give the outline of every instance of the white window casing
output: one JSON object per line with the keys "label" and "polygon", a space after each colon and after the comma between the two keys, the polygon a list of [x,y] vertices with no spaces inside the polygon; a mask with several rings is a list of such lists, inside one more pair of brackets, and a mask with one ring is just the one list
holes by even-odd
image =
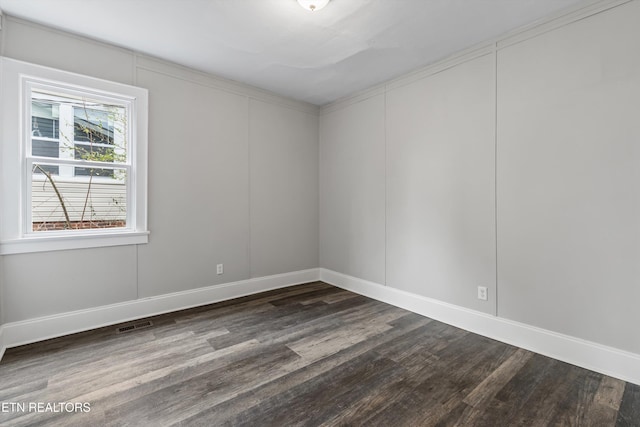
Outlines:
{"label": "white window casing", "polygon": [[[103,80],[1,57],[0,59],[0,255],[44,251],[138,244],[148,243],[147,214],[147,159],[148,93],[146,89]],[[44,158],[31,155],[31,102],[32,92],[53,92],[124,106],[126,113],[127,151],[126,160],[107,165],[106,169],[123,170],[126,175],[126,226],[117,228],[95,228],[79,230],[42,231],[34,232],[32,228],[32,166]],[[60,174],[70,176],[77,159],[60,156],[54,162],[60,170]],[[105,164],[82,160],[81,166],[105,168]],[[95,182],[104,186],[109,179],[95,176]],[[81,181],[87,177],[75,176],[72,180]],[[60,128],[61,133],[70,131]]]}

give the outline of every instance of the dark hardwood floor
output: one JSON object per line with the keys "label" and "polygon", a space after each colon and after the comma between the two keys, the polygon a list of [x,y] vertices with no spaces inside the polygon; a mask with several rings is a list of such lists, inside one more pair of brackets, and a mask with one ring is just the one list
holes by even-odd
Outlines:
{"label": "dark hardwood floor", "polygon": [[[317,282],[152,318],[153,326],[119,334],[111,327],[8,350],[0,366],[0,426],[42,425],[112,426],[295,426],[640,426],[640,387],[479,336],[374,300]],[[90,404],[90,412],[66,412],[74,407],[60,403]]]}

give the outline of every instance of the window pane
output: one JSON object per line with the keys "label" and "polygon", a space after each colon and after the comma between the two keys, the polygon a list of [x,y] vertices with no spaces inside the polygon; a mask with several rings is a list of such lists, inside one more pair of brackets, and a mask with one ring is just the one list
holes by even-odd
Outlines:
{"label": "window pane", "polygon": [[122,107],[106,105],[84,104],[80,106],[75,106],[73,110],[74,142],[76,150],[76,159],[106,162],[126,162],[126,147],[125,132],[126,128],[125,117],[125,109]]}
{"label": "window pane", "polygon": [[40,174],[44,175],[46,173],[53,175],[59,175],[59,168],[58,166],[50,165],[36,165],[38,166],[34,166],[33,173],[36,175],[40,175]]}
{"label": "window pane", "polygon": [[40,140],[32,137],[32,155],[45,157],[58,158],[59,156],[59,142],[55,140]]}
{"label": "window pane", "polygon": [[38,94],[34,94],[34,98],[32,101],[32,116],[31,120],[32,126],[31,132],[33,137],[39,137],[57,139],[59,138],[59,111],[58,104],[35,99]]}
{"label": "window pane", "polygon": [[89,107],[74,107],[74,140],[76,141],[105,144],[113,144],[114,140],[113,136],[114,132],[113,120],[110,121],[109,112],[88,108]]}
{"label": "window pane", "polygon": [[111,163],[115,161],[117,162],[121,161],[123,156],[119,155],[114,147],[106,146],[99,146],[81,143],[76,143],[74,147],[74,155],[75,159]]}
{"label": "window pane", "polygon": [[[126,228],[127,204],[127,174],[126,169],[115,168],[108,171],[112,179],[89,179],[69,178],[57,176],[46,176],[41,173],[33,172],[32,179],[31,205],[32,209],[32,231],[38,231],[80,229]],[[47,165],[36,164],[33,169],[51,167]]]}
{"label": "window pane", "polygon": [[[76,144],[75,147],[74,154],[76,159],[80,159],[94,161],[99,161],[112,162],[118,160],[119,156],[115,154],[114,148],[110,147],[88,145],[86,144]],[[95,168],[88,168],[74,167],[74,174],[77,176],[90,176],[113,177],[114,173],[113,169]]]}
{"label": "window pane", "polygon": [[87,168],[75,167],[74,172],[75,176],[89,176],[108,177],[112,178],[114,176],[114,172],[112,169],[96,168]]}

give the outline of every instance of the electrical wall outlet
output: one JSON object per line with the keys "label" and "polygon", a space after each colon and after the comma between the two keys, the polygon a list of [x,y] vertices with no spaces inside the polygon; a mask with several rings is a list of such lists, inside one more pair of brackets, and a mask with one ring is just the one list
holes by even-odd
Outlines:
{"label": "electrical wall outlet", "polygon": [[488,287],[478,286],[477,291],[477,298],[484,301],[488,300]]}
{"label": "electrical wall outlet", "polygon": [[217,264],[217,275],[222,275],[223,273],[223,264]]}

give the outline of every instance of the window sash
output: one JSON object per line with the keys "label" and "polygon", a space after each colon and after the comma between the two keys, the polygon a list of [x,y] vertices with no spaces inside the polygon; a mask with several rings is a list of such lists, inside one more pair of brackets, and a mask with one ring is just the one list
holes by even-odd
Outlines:
{"label": "window sash", "polygon": [[[27,174],[26,180],[26,187],[24,190],[26,204],[23,235],[26,237],[46,235],[82,234],[98,232],[108,232],[108,230],[118,230],[135,231],[135,209],[130,208],[135,201],[131,189],[131,177],[134,169],[129,165],[110,165],[106,168],[104,163],[90,162],[85,162],[92,164],[99,164],[101,169],[125,170],[126,176],[124,181],[126,197],[126,214],[125,219],[126,223],[125,227],[112,228],[104,229],[100,228],[78,229],[59,231],[48,230],[46,231],[33,231],[33,211],[32,207],[33,199],[32,188],[34,180],[33,172]],[[26,160],[26,170],[33,171],[34,165],[59,166],[70,162],[60,162],[50,161],[52,158],[40,157]],[[64,182],[89,183],[89,176],[74,176],[72,177],[65,177],[56,183]],[[94,176],[93,179],[96,184],[113,183],[118,179],[99,176]],[[43,182],[48,179],[44,177],[37,179],[38,183]]]}

